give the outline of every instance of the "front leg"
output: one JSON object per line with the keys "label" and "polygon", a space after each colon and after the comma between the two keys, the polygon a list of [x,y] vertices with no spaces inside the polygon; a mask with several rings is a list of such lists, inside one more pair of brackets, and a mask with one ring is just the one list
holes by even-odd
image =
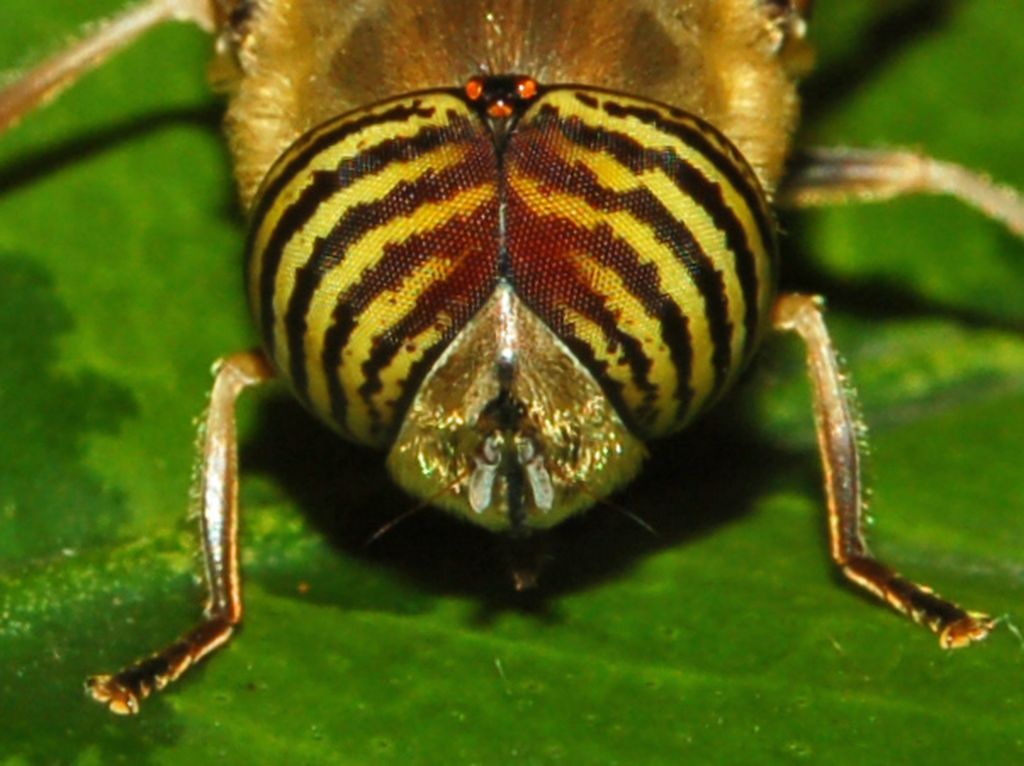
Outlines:
{"label": "front leg", "polygon": [[0,89],[0,135],[38,107],[45,105],[74,84],[86,73],[98,67],[112,55],[129,45],[150,29],[168,21],[182,21],[194,23],[212,33],[217,25],[218,5],[225,4],[223,0],[191,0],[147,0],[100,24],[88,34],[22,74],[5,87]]}
{"label": "front leg", "polygon": [[938,635],[942,648],[958,648],[983,639],[994,626],[994,620],[981,612],[967,611],[924,586],[906,579],[870,555],[862,531],[863,505],[856,421],[823,316],[822,301],[817,297],[788,293],[779,298],[774,309],[773,323],[777,330],[797,332],[806,345],[808,367],[812,383],[817,434],[824,471],[832,558],[847,578]]}
{"label": "front leg", "polygon": [[250,351],[228,356],[218,364],[203,433],[200,496],[200,522],[208,597],[204,619],[181,639],[155,654],[128,667],[114,675],[98,675],[87,680],[86,692],[118,715],[138,713],[141,700],[180,677],[189,667],[228,641],[242,617],[242,607],[238,559],[238,477],[235,408],[239,395],[247,388],[270,380],[275,374],[261,351]]}
{"label": "front leg", "polygon": [[999,221],[1017,236],[1024,238],[1024,198],[1013,188],[995,183],[984,175],[953,163],[938,160],[914,151],[870,149],[842,147],[804,149],[793,157],[789,171],[778,192],[778,204],[791,207],[813,207],[855,202],[873,202],[914,194],[939,194],[951,196],[977,209],[991,219]]}

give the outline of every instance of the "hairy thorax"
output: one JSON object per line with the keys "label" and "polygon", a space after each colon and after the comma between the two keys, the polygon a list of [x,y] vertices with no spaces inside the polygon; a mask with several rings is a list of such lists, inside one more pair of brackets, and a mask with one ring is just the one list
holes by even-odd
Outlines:
{"label": "hairy thorax", "polygon": [[220,78],[233,94],[227,123],[243,202],[248,208],[267,169],[298,136],[327,119],[388,97],[428,88],[459,86],[475,74],[525,73],[544,83],[578,83],[627,93],[676,106],[715,125],[741,150],[770,195],[778,181],[797,110],[792,68],[802,57],[780,49],[780,36],[761,0],[639,0],[635,2],[595,2],[591,0],[441,0],[434,2],[407,0],[260,0],[242,19],[219,64]]}

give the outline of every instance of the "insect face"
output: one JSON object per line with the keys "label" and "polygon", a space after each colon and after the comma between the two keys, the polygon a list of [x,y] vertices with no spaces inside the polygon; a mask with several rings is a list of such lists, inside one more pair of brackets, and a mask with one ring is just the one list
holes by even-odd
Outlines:
{"label": "insect face", "polygon": [[420,92],[342,116],[301,137],[270,172],[257,197],[248,266],[250,300],[267,349],[301,400],[344,435],[364,444],[390,448],[388,466],[398,482],[414,494],[494,529],[550,526],[615,490],[636,474],[644,452],[641,440],[677,431],[727,387],[754,352],[774,296],[775,250],[772,220],[756,177],[731,144],[714,127],[691,115],[654,103],[580,86],[540,87],[529,77],[472,79],[465,90]]}

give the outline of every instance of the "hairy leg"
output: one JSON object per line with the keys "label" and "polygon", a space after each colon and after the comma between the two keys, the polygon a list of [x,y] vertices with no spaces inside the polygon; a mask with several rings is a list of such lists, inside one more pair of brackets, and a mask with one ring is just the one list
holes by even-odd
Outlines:
{"label": "hairy leg", "polygon": [[817,434],[824,471],[832,558],[847,578],[938,635],[943,648],[958,648],[983,639],[993,627],[994,621],[984,613],[967,611],[936,594],[929,588],[906,579],[870,554],[862,532],[863,507],[857,423],[824,319],[821,298],[788,293],[780,297],[775,305],[773,321],[776,330],[796,332],[805,343],[812,386]]}
{"label": "hairy leg", "polygon": [[949,195],[977,209],[989,217],[1002,223],[1017,236],[1024,238],[1024,198],[1017,190],[994,182],[985,176],[956,164],[937,160],[919,153],[905,150],[881,150],[832,147],[803,150],[794,156],[790,170],[779,190],[777,202],[782,206],[797,207],[812,207],[854,202],[883,201],[894,197],[920,193]]}
{"label": "hairy leg", "polygon": [[229,640],[242,616],[238,555],[238,477],[235,408],[238,397],[245,389],[272,379],[274,374],[262,351],[249,351],[228,356],[218,364],[202,439],[200,502],[201,535],[208,593],[204,619],[182,638],[150,657],[134,664],[114,675],[96,675],[87,681],[87,693],[117,714],[137,714],[141,700],[180,677],[188,668]]}

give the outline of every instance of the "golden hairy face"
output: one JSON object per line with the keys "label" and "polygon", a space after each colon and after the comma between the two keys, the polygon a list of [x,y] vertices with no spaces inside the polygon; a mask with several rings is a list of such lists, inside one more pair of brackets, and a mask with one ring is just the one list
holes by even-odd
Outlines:
{"label": "golden hairy face", "polygon": [[491,527],[548,526],[608,495],[635,475],[644,453],[641,440],[677,431],[728,386],[753,353],[775,291],[773,222],[753,172],[721,133],[693,115],[629,96],[578,86],[539,87],[531,78],[475,78],[465,89],[418,92],[346,114],[303,135],[270,171],[255,204],[248,265],[250,301],[266,347],[280,372],[313,411],[350,439],[391,450],[389,465],[397,481],[416,495]]}

